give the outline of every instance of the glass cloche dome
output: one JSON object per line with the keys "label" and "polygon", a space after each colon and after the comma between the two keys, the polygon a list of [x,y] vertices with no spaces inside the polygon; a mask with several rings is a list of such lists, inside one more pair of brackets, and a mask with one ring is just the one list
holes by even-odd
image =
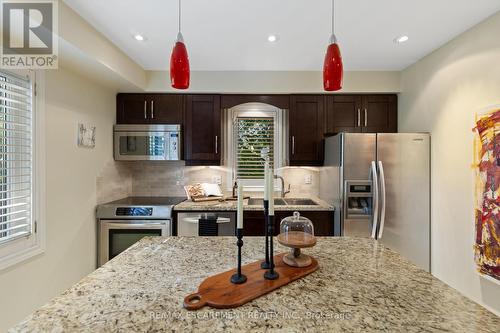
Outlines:
{"label": "glass cloche dome", "polygon": [[285,242],[300,245],[304,243],[311,243],[314,239],[314,227],[312,222],[308,218],[301,216],[299,212],[293,212],[293,216],[287,217],[282,220],[280,224],[280,235],[284,235],[281,237]]}
{"label": "glass cloche dome", "polygon": [[297,267],[305,267],[311,264],[311,258],[301,252],[301,248],[313,247],[316,243],[316,239],[314,235],[314,227],[312,221],[305,217],[301,216],[299,212],[294,212],[292,216],[284,218],[280,224],[280,233],[278,236],[278,242],[283,245],[291,248],[291,252],[282,258],[287,265]]}

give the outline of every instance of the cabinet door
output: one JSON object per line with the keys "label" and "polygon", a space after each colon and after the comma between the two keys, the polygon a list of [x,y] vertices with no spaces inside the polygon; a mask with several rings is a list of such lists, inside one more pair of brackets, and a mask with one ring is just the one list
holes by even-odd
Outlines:
{"label": "cabinet door", "polygon": [[293,95],[291,99],[289,123],[289,134],[290,138],[289,147],[289,155],[290,165],[300,166],[315,165],[322,165],[323,161],[323,144],[324,122],[324,96],[320,95]]}
{"label": "cabinet door", "polygon": [[220,96],[216,95],[188,95],[186,98],[185,123],[185,159],[187,165],[220,165],[221,160],[221,121]]}
{"label": "cabinet door", "polygon": [[[316,236],[333,236],[334,226],[334,213],[331,211],[299,211],[300,215],[305,217],[311,220],[313,224],[314,228],[314,232]],[[293,211],[275,211],[275,235],[278,235],[280,232],[280,226],[281,220],[286,217],[293,216]],[[246,229],[246,223],[245,226]]]}
{"label": "cabinet door", "polygon": [[150,118],[152,123],[157,124],[183,124],[183,95],[177,94],[155,94],[153,95],[148,95],[149,111],[148,115]]}
{"label": "cabinet door", "polygon": [[335,134],[341,132],[361,132],[362,110],[362,97],[359,95],[330,95],[326,97],[326,134]]}
{"label": "cabinet door", "polygon": [[265,236],[265,222],[264,215],[263,211],[244,211],[244,228],[243,230],[244,236]]}
{"label": "cabinet door", "polygon": [[150,121],[148,113],[149,113],[149,108],[148,108],[146,95],[142,94],[117,94],[117,124],[146,124]]}
{"label": "cabinet door", "polygon": [[367,95],[363,97],[363,132],[371,133],[384,132],[397,132],[397,95]]}

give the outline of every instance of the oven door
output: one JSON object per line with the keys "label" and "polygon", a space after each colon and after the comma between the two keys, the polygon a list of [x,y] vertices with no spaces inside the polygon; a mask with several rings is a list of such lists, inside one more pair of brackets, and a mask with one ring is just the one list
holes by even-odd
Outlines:
{"label": "oven door", "polygon": [[169,154],[171,149],[169,149],[170,145],[169,138],[170,140],[169,132],[146,131],[142,132],[126,131],[114,131],[114,154],[115,160],[170,160]]}
{"label": "oven door", "polygon": [[99,236],[98,243],[98,266],[102,265],[119,254],[132,245],[144,237],[149,236],[171,236],[171,220],[100,220]]}

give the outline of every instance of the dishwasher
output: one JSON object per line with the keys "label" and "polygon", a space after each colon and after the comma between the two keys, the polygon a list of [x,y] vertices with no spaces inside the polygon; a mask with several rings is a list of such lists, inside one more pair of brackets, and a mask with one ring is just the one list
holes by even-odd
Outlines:
{"label": "dishwasher", "polygon": [[194,212],[186,213],[177,213],[177,236],[235,236],[236,218],[236,212]]}

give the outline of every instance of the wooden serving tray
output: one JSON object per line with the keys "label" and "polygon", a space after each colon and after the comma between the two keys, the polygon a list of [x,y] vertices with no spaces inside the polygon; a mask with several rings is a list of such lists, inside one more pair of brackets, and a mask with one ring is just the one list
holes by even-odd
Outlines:
{"label": "wooden serving tray", "polygon": [[275,280],[268,280],[264,279],[264,274],[266,270],[260,268],[262,261],[258,261],[242,266],[242,273],[247,276],[247,281],[242,284],[233,284],[230,280],[231,276],[236,273],[236,269],[231,270],[206,278],[200,285],[198,291],[185,297],[184,302],[184,307],[188,310],[197,310],[207,305],[211,307],[220,309],[235,308],[272,291],[295,280],[299,279],[317,270],[319,267],[317,260],[313,258],[311,265],[302,268],[289,266],[283,262],[283,257],[287,253],[282,253],[274,256],[275,269],[279,274],[279,278]]}

